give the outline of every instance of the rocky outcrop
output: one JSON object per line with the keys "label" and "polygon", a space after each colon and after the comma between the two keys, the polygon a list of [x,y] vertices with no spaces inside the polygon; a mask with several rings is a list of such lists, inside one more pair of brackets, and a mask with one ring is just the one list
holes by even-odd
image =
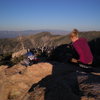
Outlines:
{"label": "rocky outcrop", "polygon": [[53,62],[49,62],[51,63],[41,63],[35,64],[31,66],[26,67],[20,64],[14,66],[9,68],[10,67],[4,66],[0,66],[0,100],[100,100],[100,76],[98,75],[94,75],[91,73],[87,73],[80,71],[82,70],[76,71],[78,70],[76,66],[69,64],[65,64]]}
{"label": "rocky outcrop", "polygon": [[82,90],[83,94],[89,98],[94,98],[94,100],[100,100],[100,75],[89,74],[85,73],[78,73],[78,78],[77,76],[79,85],[81,92]]}
{"label": "rocky outcrop", "polygon": [[0,100],[9,100],[7,99],[14,100],[22,100],[22,99],[28,91],[32,85],[33,84],[37,83],[39,81],[43,78],[52,73],[52,65],[51,65],[47,63],[39,63],[41,64],[34,65],[26,68],[25,66],[19,65],[14,66],[10,68],[8,68],[4,66],[0,66],[0,72],[2,71],[2,73],[0,73],[0,96]]}
{"label": "rocky outcrop", "polygon": [[23,50],[21,50],[12,54],[12,58],[19,57],[27,53],[27,50],[25,49]]}

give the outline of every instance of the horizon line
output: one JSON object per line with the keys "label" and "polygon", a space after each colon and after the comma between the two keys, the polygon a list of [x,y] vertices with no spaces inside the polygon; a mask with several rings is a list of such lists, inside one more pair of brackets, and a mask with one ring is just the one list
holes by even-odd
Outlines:
{"label": "horizon line", "polygon": [[[68,30],[58,29],[29,29],[25,30],[0,30],[1,31],[63,31],[70,32],[72,30]],[[85,32],[88,31],[86,32],[91,31],[100,31],[100,30],[81,30],[77,29],[81,32]]]}

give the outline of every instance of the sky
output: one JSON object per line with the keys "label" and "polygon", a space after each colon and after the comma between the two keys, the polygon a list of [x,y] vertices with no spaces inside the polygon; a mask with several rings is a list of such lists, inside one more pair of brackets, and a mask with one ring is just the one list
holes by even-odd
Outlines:
{"label": "sky", "polygon": [[0,0],[0,30],[13,30],[17,31],[22,30],[34,30],[47,29],[64,30],[68,31],[74,29],[72,28],[76,28],[82,31],[99,30],[100,30],[100,0]]}

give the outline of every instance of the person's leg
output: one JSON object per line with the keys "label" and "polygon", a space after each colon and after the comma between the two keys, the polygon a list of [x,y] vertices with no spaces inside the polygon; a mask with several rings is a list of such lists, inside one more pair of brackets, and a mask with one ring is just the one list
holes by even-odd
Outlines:
{"label": "person's leg", "polygon": [[88,73],[93,72],[93,70],[92,65],[86,64],[80,63],[82,62],[77,62],[70,60],[70,63],[74,65],[76,70],[82,72],[87,72]]}
{"label": "person's leg", "polygon": [[88,73],[93,72],[93,68],[92,65],[80,63],[79,62],[79,66],[82,70],[83,71]]}

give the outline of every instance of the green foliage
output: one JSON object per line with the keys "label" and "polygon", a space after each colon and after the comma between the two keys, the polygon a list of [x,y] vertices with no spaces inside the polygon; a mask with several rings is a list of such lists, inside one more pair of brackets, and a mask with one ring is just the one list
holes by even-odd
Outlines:
{"label": "green foliage", "polygon": [[12,53],[6,53],[1,55],[0,56],[0,65],[7,65],[11,64],[11,61]]}
{"label": "green foliage", "polygon": [[24,56],[19,56],[21,57],[16,57],[11,60],[13,65],[17,64],[24,59]]}

